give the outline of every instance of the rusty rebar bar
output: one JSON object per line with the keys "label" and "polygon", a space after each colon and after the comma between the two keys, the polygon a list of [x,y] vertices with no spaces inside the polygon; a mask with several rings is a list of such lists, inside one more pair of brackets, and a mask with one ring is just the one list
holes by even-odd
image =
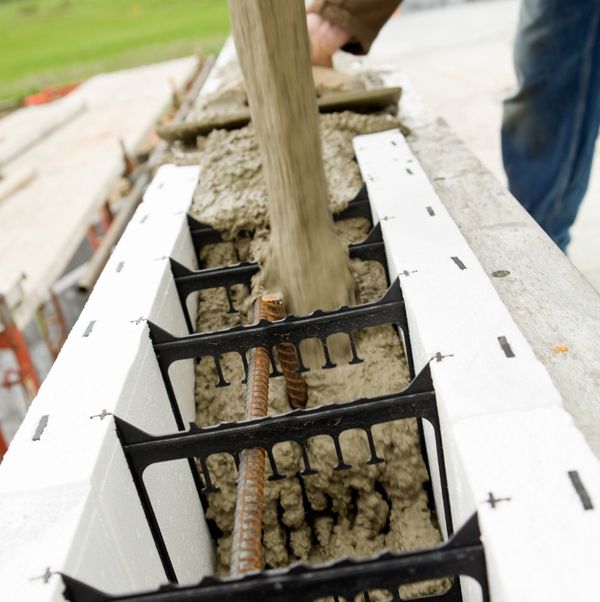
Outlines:
{"label": "rusty rebar bar", "polygon": [[[291,343],[279,343],[276,347],[279,360],[285,379],[289,403],[294,408],[305,408],[307,403],[307,391],[306,384],[302,375],[299,371],[299,366],[295,346]],[[265,312],[266,318],[271,321],[279,320],[286,317],[286,312],[281,293],[275,293],[263,296],[262,300]]]}
{"label": "rusty rebar bar", "polygon": [[[230,572],[232,576],[262,569],[262,522],[264,506],[265,452],[262,448],[245,449],[240,453],[237,488],[237,497],[234,524]],[[246,391],[245,414],[246,419],[266,416],[268,408],[269,377],[271,369],[269,351],[263,347],[258,347],[250,352],[249,366]],[[259,298],[255,304],[255,319],[266,319],[263,301]]]}

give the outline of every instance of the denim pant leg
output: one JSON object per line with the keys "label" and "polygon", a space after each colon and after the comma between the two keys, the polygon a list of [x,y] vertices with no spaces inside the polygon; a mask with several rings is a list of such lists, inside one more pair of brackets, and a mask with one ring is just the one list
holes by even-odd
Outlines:
{"label": "denim pant leg", "polygon": [[569,229],[574,221],[588,184],[600,119],[600,0],[523,0],[518,31],[515,43],[515,66],[519,89],[515,96],[505,101],[502,131],[502,153],[510,191],[564,252],[570,240]]}

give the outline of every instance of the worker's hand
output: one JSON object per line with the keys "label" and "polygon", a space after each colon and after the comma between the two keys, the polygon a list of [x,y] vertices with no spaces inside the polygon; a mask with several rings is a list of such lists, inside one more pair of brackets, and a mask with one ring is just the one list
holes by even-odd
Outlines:
{"label": "worker's hand", "polygon": [[307,13],[307,22],[311,48],[311,60],[313,65],[328,67],[332,67],[332,55],[350,41],[351,36],[347,31],[323,18],[319,15],[314,13]]}

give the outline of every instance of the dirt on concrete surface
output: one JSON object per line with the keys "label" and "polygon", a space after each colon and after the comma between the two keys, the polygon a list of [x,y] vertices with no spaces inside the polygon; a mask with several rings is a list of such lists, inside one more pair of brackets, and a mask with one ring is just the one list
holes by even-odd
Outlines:
{"label": "dirt on concrete surface", "polygon": [[[296,474],[304,467],[300,449],[290,442],[276,446],[274,453],[279,471],[287,477],[281,481],[265,481],[264,559],[266,567],[281,567],[297,561],[320,562],[344,556],[363,557],[385,549],[400,551],[429,547],[441,541],[435,518],[430,510],[424,485],[429,479],[421,454],[416,424],[413,419],[376,426],[373,431],[377,452],[386,462],[376,465],[366,465],[370,455],[365,434],[351,430],[340,437],[345,461],[353,468],[336,472],[337,457],[332,441],[322,436],[310,440],[308,450],[311,466],[319,472],[302,480]],[[216,227],[232,241],[204,247],[200,258],[206,268],[260,258],[269,235],[267,209],[268,203],[256,141],[251,126],[232,132],[214,132],[202,141],[200,157],[201,173],[191,212],[198,220]],[[309,396],[308,407],[394,392],[407,386],[408,372],[400,338],[390,325],[362,330],[356,338],[359,355],[365,362],[354,366],[343,363],[330,370],[312,370],[306,374]],[[340,212],[363,185],[352,152],[351,138],[359,133],[383,129],[395,123],[385,116],[370,116],[342,113],[320,117],[331,207]],[[216,388],[217,377],[213,360],[203,360],[197,365],[196,380],[197,421],[200,426],[243,418],[245,389],[243,367],[237,353],[223,356],[222,367],[230,387]],[[208,466],[221,491],[208,495],[208,518],[215,522],[223,534],[217,542],[218,574],[228,574],[236,492],[236,470],[233,458],[223,455],[210,457]],[[233,291],[234,303],[241,313],[229,314],[224,291],[216,289],[200,293],[198,331],[208,331],[251,322],[253,294],[238,286]],[[383,269],[377,262],[351,261],[359,304],[381,297],[387,284]],[[365,239],[369,225],[366,219],[351,219],[336,223],[337,235],[348,243]],[[269,412],[273,414],[289,411],[283,378],[270,379]],[[427,582],[401,588],[404,596],[425,595],[440,591],[440,582]],[[310,506],[318,515],[311,524],[306,523],[306,509]],[[248,230],[255,236],[235,238],[238,233]],[[374,595],[371,599],[386,599],[386,595]]]}

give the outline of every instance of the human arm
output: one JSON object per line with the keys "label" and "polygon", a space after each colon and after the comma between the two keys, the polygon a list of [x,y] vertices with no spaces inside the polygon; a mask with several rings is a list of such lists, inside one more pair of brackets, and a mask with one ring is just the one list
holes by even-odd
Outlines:
{"label": "human arm", "polygon": [[335,51],[342,48],[354,54],[366,54],[377,34],[394,11],[400,5],[400,0],[312,0],[307,9],[307,18],[313,64],[331,66],[331,57]]}

